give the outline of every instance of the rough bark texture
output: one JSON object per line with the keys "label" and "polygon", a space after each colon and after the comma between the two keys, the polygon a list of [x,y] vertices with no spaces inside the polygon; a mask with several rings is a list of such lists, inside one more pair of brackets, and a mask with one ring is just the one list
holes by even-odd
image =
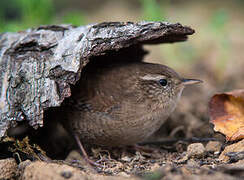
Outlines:
{"label": "rough bark texture", "polygon": [[142,60],[144,53],[142,48],[142,44],[152,44],[182,41],[186,40],[188,35],[194,34],[194,30],[178,23],[174,24],[163,22],[145,22],[135,23],[129,22],[125,23],[115,22],[106,22],[103,23],[77,27],[66,25],[61,25],[43,26],[16,33],[8,33],[0,34],[0,139],[5,135],[8,128],[15,125],[17,121],[22,121],[27,120],[31,126],[36,128],[43,125],[43,114],[45,109],[52,107],[60,106],[63,100],[71,95],[70,84],[74,84],[79,78],[82,68],[88,63],[91,58],[103,55],[112,54],[124,49],[132,48],[131,52],[138,53],[138,60]]}

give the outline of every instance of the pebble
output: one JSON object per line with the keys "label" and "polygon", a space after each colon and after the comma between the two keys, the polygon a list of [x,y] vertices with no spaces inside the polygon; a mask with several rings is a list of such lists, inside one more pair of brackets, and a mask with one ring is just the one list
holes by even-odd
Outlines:
{"label": "pebble", "polygon": [[71,178],[73,174],[71,173],[73,172],[67,171],[63,171],[62,173],[61,171],[61,176],[65,178],[66,179],[67,179]]}
{"label": "pebble", "polygon": [[31,164],[31,161],[29,160],[24,160],[26,161],[22,161],[18,166],[18,169],[22,171],[29,165]]}
{"label": "pebble", "polygon": [[64,180],[68,179],[71,180],[75,180],[79,179],[82,180],[86,179],[85,175],[77,169],[67,165],[62,165],[54,163],[49,163],[37,161],[36,162],[32,162],[30,165],[26,166],[22,174],[22,180],[35,180],[39,179],[39,180],[43,179],[48,180],[54,180],[52,179],[59,180]]}
{"label": "pebble", "polygon": [[124,172],[121,172],[117,174],[119,176],[129,178],[130,176],[130,175]]}
{"label": "pebble", "polygon": [[153,166],[151,167],[151,171],[155,171],[159,169],[161,166],[157,163],[153,164]]}
{"label": "pebble", "polygon": [[131,162],[132,160],[132,158],[127,156],[123,156],[121,159],[122,161],[127,162]]}
{"label": "pebble", "polygon": [[209,152],[213,152],[215,154],[219,154],[222,146],[222,143],[218,141],[209,141],[206,146],[206,151]]}
{"label": "pebble", "polygon": [[78,151],[74,150],[72,150],[68,155],[65,160],[66,161],[71,162],[73,160],[83,160],[82,156],[81,155]]}
{"label": "pebble", "polygon": [[205,153],[205,148],[202,143],[192,143],[194,144],[190,144],[187,148],[187,157],[190,158],[200,158],[204,157]]}
{"label": "pebble", "polygon": [[191,159],[187,161],[187,166],[193,168],[199,168],[199,166],[200,168],[199,163],[192,159]]}
{"label": "pebble", "polygon": [[0,178],[1,180],[4,179],[15,179],[15,178],[18,174],[18,167],[16,162],[15,159],[11,158],[7,158],[9,159],[4,159],[0,160]]}

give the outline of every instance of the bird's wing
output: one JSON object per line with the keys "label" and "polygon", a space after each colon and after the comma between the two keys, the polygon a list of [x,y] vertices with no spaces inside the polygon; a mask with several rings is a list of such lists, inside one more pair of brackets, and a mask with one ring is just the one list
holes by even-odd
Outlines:
{"label": "bird's wing", "polygon": [[127,71],[125,73],[125,68],[119,66],[111,68],[109,67],[85,71],[78,85],[79,87],[74,98],[80,102],[92,107],[94,111],[103,112],[108,112],[115,111],[119,112],[121,105],[134,95],[133,87],[135,84],[133,78],[133,73],[135,72]]}

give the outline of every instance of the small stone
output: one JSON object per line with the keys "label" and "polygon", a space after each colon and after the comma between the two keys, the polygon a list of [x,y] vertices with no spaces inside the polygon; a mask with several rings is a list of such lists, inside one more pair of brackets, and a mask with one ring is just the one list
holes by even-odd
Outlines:
{"label": "small stone", "polygon": [[190,144],[187,148],[187,157],[190,158],[200,158],[204,157],[205,153],[205,146],[204,148],[203,144],[199,143],[192,143],[194,144]]}
{"label": "small stone", "polygon": [[68,171],[63,171],[62,173],[61,171],[61,176],[67,179],[71,178],[72,176],[72,172]]}
{"label": "small stone", "polygon": [[17,169],[18,167],[16,162],[15,159],[11,158],[7,158],[9,159],[4,159],[0,160],[0,179],[16,179],[14,178],[18,175],[18,171]]}
{"label": "small stone", "polygon": [[192,172],[191,168],[188,168],[184,166],[180,168],[181,171],[184,176],[191,175],[192,174],[191,170]]}
{"label": "small stone", "polygon": [[187,166],[192,168],[196,168],[200,167],[199,164],[199,163],[192,159],[191,159],[187,161]]}
{"label": "small stone", "polygon": [[153,164],[153,166],[151,167],[151,171],[155,171],[159,169],[160,167],[161,166],[157,163]]}
{"label": "small stone", "polygon": [[121,159],[122,161],[127,162],[131,162],[132,158],[127,156],[123,156]]}
{"label": "small stone", "polygon": [[174,162],[180,164],[185,164],[187,162],[188,158],[188,156],[186,155],[184,156],[180,159]]}
{"label": "small stone", "polygon": [[72,180],[80,179],[81,180],[86,179],[86,175],[77,169],[73,167],[63,164],[64,165],[53,163],[49,163],[37,161],[35,162],[33,162],[25,168],[23,173],[22,174],[22,180],[38,180],[36,179],[42,180],[40,179],[50,180],[55,179],[59,180],[63,180],[67,179]]}
{"label": "small stone", "polygon": [[26,161],[22,161],[18,166],[18,169],[21,171],[23,171],[27,166],[31,164],[31,161],[29,160],[24,160]]}
{"label": "small stone", "polygon": [[73,160],[83,160],[82,156],[81,155],[78,151],[74,150],[72,150],[68,155],[65,160],[66,161],[71,162]]}
{"label": "small stone", "polygon": [[208,152],[212,152],[216,154],[217,152],[217,154],[220,153],[221,148],[222,144],[221,142],[217,141],[209,141],[206,146],[206,151]]}
{"label": "small stone", "polygon": [[128,174],[124,172],[121,172],[116,175],[119,176],[129,178],[131,176],[129,175]]}

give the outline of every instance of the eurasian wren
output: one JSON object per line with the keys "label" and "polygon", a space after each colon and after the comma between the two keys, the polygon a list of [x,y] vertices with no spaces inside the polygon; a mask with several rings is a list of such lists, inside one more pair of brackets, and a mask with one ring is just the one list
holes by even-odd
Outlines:
{"label": "eurasian wren", "polygon": [[172,69],[164,65],[139,62],[135,63],[120,63],[104,66],[97,68],[85,68],[78,84],[71,97],[68,101],[67,109],[65,113],[67,116],[64,125],[80,139],[83,143],[94,144],[104,146],[120,146],[133,145],[144,140],[157,131],[160,127],[174,110],[184,88],[188,84],[194,84],[202,81],[194,79],[185,79],[181,77]]}

